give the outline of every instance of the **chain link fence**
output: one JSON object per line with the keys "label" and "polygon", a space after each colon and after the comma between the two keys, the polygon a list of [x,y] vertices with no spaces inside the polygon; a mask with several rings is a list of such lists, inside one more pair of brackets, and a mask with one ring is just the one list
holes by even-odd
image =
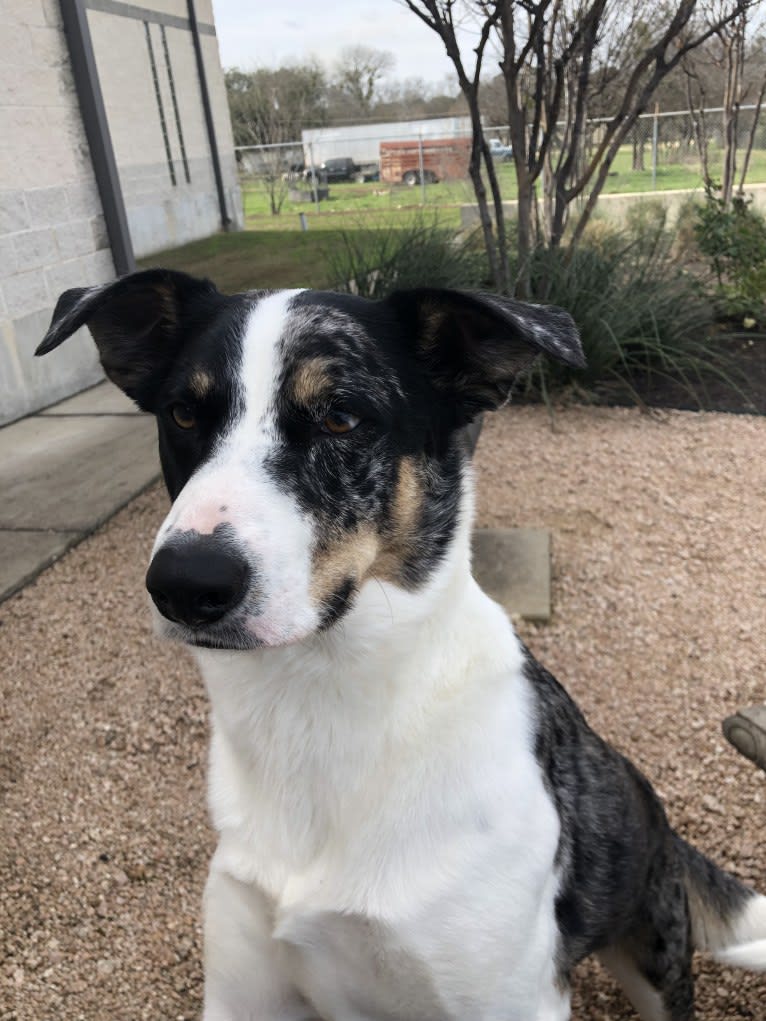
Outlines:
{"label": "chain link fence", "polygon": [[[459,223],[461,206],[475,204],[474,191],[468,174],[471,134],[467,117],[448,120],[304,130],[302,139],[260,146],[238,147],[236,153],[247,219],[250,226],[288,228],[341,225],[394,214],[406,217],[409,211],[432,207],[444,221]],[[671,190],[701,190],[703,181],[700,139],[705,147],[710,177],[720,180],[724,146],[723,109],[658,112],[641,116],[615,158],[603,193],[646,193]],[[736,124],[738,181],[752,133],[753,145],[745,183],[766,183],[766,120],[754,126],[756,107],[748,106],[739,109]],[[503,200],[516,198],[516,179],[507,126],[489,126],[485,131],[493,156]],[[607,119],[588,121],[581,158],[584,164],[597,150]]]}

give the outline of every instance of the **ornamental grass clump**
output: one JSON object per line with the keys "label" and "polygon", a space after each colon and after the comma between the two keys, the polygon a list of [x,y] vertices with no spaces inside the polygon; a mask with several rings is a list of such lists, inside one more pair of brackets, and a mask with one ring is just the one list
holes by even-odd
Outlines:
{"label": "ornamental grass clump", "polygon": [[417,214],[403,227],[382,224],[377,227],[343,231],[340,243],[327,252],[328,268],[338,290],[351,292],[367,298],[383,298],[393,290],[422,287],[437,287],[461,289],[486,289],[487,274],[486,257],[481,243],[474,233],[459,235],[451,228],[440,226],[437,219],[426,214]]}
{"label": "ornamental grass clump", "polygon": [[712,339],[713,310],[696,280],[683,269],[673,251],[673,235],[666,227],[664,209],[650,205],[630,214],[623,229],[611,228],[602,223],[584,237],[576,247],[536,248],[530,258],[531,300],[559,305],[567,309],[578,324],[588,364],[585,370],[574,370],[540,361],[529,377],[527,391],[541,393],[568,388],[589,397],[631,396],[640,402],[638,393],[657,378],[678,382],[697,406],[704,406],[706,377],[721,376],[731,383],[725,361]]}

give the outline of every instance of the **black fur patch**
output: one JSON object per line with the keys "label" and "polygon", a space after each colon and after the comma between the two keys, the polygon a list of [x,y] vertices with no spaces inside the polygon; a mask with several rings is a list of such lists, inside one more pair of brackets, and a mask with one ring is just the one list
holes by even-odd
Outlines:
{"label": "black fur patch", "polygon": [[351,607],[356,587],[353,579],[347,579],[337,588],[325,602],[319,630],[326,630],[338,622]]}
{"label": "black fur patch", "polygon": [[[413,339],[404,334],[397,318],[384,303],[374,304],[349,296],[304,291],[293,302],[288,334],[282,342],[277,412],[278,441],[267,461],[267,469],[281,489],[295,498],[303,511],[315,520],[319,553],[365,529],[379,536],[382,557],[375,569],[408,588],[425,582],[444,554],[456,524],[463,464],[462,446],[452,430],[451,414],[416,355]],[[291,380],[301,376],[301,366],[319,364],[332,381],[331,389],[323,388],[316,400],[306,406],[296,399]],[[334,410],[355,415],[361,422],[352,432],[341,436],[323,435],[316,424]],[[402,529],[400,482],[404,464],[417,478],[418,494],[413,500],[413,519]]]}
{"label": "black fur patch", "polygon": [[562,823],[557,865],[562,874],[556,909],[561,937],[561,965],[565,973],[581,958],[613,942],[615,937],[628,930],[641,911],[651,863],[670,834],[663,809],[648,782],[635,767],[590,729],[578,707],[553,677],[527,653],[525,672],[533,687],[537,701],[536,754]]}

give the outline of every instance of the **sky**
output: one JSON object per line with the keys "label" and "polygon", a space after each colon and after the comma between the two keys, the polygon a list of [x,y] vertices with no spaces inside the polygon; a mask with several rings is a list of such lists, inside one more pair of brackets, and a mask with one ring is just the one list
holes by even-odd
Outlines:
{"label": "sky", "polygon": [[282,63],[316,57],[324,66],[331,67],[344,47],[360,44],[393,53],[396,61],[390,77],[397,79],[421,78],[430,84],[442,84],[447,76],[454,82],[454,72],[439,37],[398,0],[268,0],[212,0],[223,68],[236,66],[246,71],[258,66],[274,67]]}

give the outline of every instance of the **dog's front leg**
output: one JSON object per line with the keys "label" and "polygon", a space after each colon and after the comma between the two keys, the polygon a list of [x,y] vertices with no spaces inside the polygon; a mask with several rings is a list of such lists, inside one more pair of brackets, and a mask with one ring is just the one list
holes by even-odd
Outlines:
{"label": "dog's front leg", "polygon": [[283,947],[272,938],[270,912],[265,898],[257,887],[239,881],[223,870],[217,860],[213,858],[205,892],[204,931],[204,962],[205,984],[203,1021],[315,1021],[316,1015],[289,981]]}

